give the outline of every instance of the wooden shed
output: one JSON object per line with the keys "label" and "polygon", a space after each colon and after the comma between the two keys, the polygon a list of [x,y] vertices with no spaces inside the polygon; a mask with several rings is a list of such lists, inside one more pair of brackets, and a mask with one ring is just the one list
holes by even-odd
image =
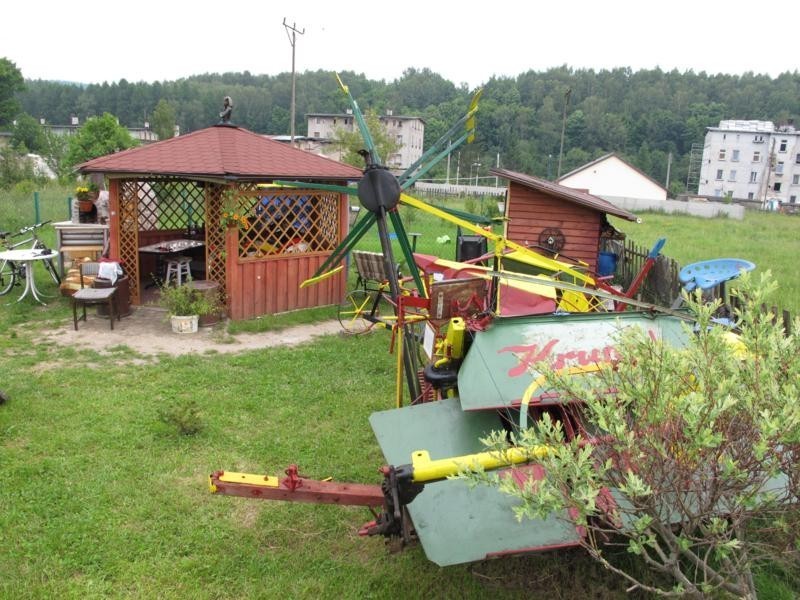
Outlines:
{"label": "wooden shed", "polygon": [[505,205],[505,236],[518,243],[532,247],[541,247],[586,263],[590,271],[597,272],[601,238],[612,235],[614,230],[608,223],[606,215],[611,215],[636,222],[636,216],[586,192],[570,188],[532,176],[498,168],[490,170],[490,174],[509,180]]}
{"label": "wooden shed", "polygon": [[218,284],[233,319],[243,319],[295,309],[339,303],[347,284],[343,274],[300,290],[299,284],[315,272],[347,233],[349,209],[348,197],[340,193],[310,189],[291,189],[269,186],[275,179],[340,184],[361,178],[361,171],[353,167],[304,151],[229,124],[221,124],[157,143],[100,157],[78,166],[84,174],[101,173],[109,180],[109,225],[110,255],[123,263],[129,277],[132,304],[143,303],[146,289],[163,273],[162,264],[169,256],[158,254],[182,245],[196,247],[192,256],[192,275]]}

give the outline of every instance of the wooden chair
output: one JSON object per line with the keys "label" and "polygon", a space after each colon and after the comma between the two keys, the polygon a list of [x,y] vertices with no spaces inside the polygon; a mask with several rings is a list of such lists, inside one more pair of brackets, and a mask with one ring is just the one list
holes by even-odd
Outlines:
{"label": "wooden chair", "polygon": [[94,276],[95,278],[99,272],[100,263],[94,262],[89,262],[85,263],[81,263],[79,268],[80,272],[81,289],[77,290],[72,296],[73,321],[75,330],[78,331],[78,313],[77,315],[78,304],[82,309],[82,320],[87,321],[86,305],[106,305],[108,310],[109,319],[111,330],[114,330],[114,318],[120,321],[121,317],[117,305],[116,293],[118,289],[114,286],[105,288],[96,288],[86,287],[87,280],[84,277]]}

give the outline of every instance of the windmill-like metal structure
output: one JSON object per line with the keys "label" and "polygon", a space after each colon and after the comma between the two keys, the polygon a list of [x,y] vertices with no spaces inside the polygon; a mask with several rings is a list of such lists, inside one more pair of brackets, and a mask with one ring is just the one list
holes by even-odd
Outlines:
{"label": "windmill-like metal structure", "polygon": [[[304,282],[303,286],[313,284],[341,270],[341,262],[373,225],[377,226],[390,293],[396,312],[401,296],[400,282],[394,267],[395,261],[389,230],[390,223],[406,263],[421,297],[427,293],[413,256],[411,244],[397,209],[402,194],[440,161],[464,143],[470,144],[475,138],[476,116],[481,89],[473,95],[466,113],[432,146],[400,175],[396,176],[383,164],[361,110],[349,89],[337,74],[337,81],[342,91],[346,94],[365,146],[359,153],[364,157],[365,163],[363,174],[356,187],[317,184],[310,186],[307,182],[287,181],[274,181],[276,185],[291,187],[309,187],[357,195],[366,212],[312,277]],[[401,333],[403,368],[408,388],[412,401],[419,397],[418,363],[415,347],[420,343],[410,325],[400,323]]]}

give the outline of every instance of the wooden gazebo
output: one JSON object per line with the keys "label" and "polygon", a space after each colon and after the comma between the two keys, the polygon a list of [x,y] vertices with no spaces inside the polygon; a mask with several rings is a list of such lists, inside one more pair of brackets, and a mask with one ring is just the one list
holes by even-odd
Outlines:
{"label": "wooden gazebo", "polygon": [[278,179],[316,183],[344,183],[361,177],[359,169],[281,143],[229,124],[221,124],[161,142],[93,159],[78,167],[83,174],[100,173],[109,179],[109,223],[110,255],[123,263],[129,277],[132,303],[140,304],[154,258],[139,249],[177,239],[193,238],[204,243],[201,254],[202,278],[219,283],[232,319],[242,319],[301,308],[339,303],[346,286],[344,273],[300,290],[299,284],[316,271],[347,233],[349,206],[346,196],[335,192],[274,187],[269,184]]}

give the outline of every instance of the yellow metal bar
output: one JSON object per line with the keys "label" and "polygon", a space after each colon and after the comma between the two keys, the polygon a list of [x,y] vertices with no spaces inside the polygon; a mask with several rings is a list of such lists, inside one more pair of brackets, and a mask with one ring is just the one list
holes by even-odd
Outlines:
{"label": "yellow metal bar", "polygon": [[413,481],[419,483],[438,481],[457,474],[463,469],[480,467],[487,471],[544,458],[550,451],[548,446],[536,446],[529,449],[513,447],[504,450],[478,453],[443,459],[432,460],[428,451],[424,450],[415,451],[412,455]]}
{"label": "yellow metal bar", "polygon": [[[396,341],[396,391],[396,407],[401,409],[402,405],[403,385],[402,387],[404,369],[403,358],[404,331],[402,326],[398,324],[399,325],[394,328]],[[412,403],[416,398],[411,398]]]}
{"label": "yellow metal bar", "polygon": [[304,288],[310,285],[315,284],[332,276],[340,272],[344,268],[343,265],[339,265],[339,266],[316,277],[310,278],[304,281],[300,284],[300,288]]}
{"label": "yellow metal bar", "polygon": [[[279,478],[272,476],[252,474],[236,472],[229,472],[227,471],[218,477],[220,482],[229,483],[235,483],[246,484],[265,487],[275,488],[279,487]],[[209,476],[209,486],[212,493],[218,491]]]}

